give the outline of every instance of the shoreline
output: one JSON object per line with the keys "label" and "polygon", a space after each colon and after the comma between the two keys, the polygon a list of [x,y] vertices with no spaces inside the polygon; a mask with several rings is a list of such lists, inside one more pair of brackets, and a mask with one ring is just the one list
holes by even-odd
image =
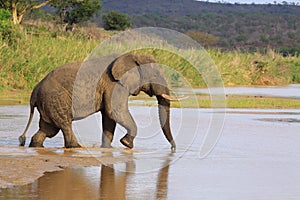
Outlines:
{"label": "shoreline", "polygon": [[[251,109],[255,108],[266,109],[291,109],[300,107],[300,99],[298,98],[274,97],[270,96],[252,95],[254,96],[248,95],[226,95],[225,99],[220,99],[220,105],[225,107],[220,107],[212,106],[211,96],[203,94],[199,95],[196,95],[191,98],[186,99],[178,102],[171,102],[171,108],[240,108]],[[137,97],[130,97],[129,104],[131,106],[156,106],[157,102],[155,98],[151,98],[145,95],[141,95]],[[11,98],[4,98],[0,96],[0,106],[29,105],[29,99]]]}

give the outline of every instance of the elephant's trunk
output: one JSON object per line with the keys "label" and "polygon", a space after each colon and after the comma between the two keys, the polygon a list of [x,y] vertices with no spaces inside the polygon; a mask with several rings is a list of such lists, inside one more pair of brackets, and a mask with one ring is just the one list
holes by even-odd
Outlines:
{"label": "elephant's trunk", "polygon": [[171,132],[170,125],[170,101],[166,99],[161,96],[157,96],[158,104],[159,117],[161,126],[164,134],[166,138],[169,142],[171,144],[171,148],[173,152],[176,150],[176,145]]}

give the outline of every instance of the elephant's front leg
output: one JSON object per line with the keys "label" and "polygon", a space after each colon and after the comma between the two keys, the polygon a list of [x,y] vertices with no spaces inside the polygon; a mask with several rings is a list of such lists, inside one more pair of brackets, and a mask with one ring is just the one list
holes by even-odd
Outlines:
{"label": "elephant's front leg", "polygon": [[113,139],[113,135],[115,130],[116,124],[116,123],[113,119],[109,118],[107,114],[104,111],[102,114],[102,124],[103,130],[102,139],[102,143],[101,147],[104,148],[111,148],[111,143]]}
{"label": "elephant's front leg", "polygon": [[137,127],[135,122],[128,109],[128,105],[124,105],[124,107],[119,107],[118,109],[114,109],[113,112],[113,117],[117,123],[118,123],[124,127],[127,131],[127,133],[120,141],[122,144],[129,148],[133,148],[133,141],[137,133]]}

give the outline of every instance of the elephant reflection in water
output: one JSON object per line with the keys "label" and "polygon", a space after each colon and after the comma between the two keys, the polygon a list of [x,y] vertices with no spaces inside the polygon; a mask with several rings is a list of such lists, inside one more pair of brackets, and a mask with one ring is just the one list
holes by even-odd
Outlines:
{"label": "elephant reflection in water", "polygon": [[[102,165],[100,173],[100,181],[99,183],[95,177],[95,170],[91,170],[93,175],[87,176],[87,169],[67,169],[58,172],[52,173],[50,179],[47,175],[41,178],[37,182],[37,190],[38,198],[43,197],[43,199],[70,199],[74,200],[89,199],[127,199],[129,193],[125,194],[128,190],[128,186],[135,188],[141,187],[140,182],[136,181],[140,174],[134,174],[135,168],[135,161],[126,163],[126,172],[120,172],[114,169],[113,165],[109,166]],[[168,191],[168,176],[170,159],[168,157],[158,173],[158,176],[156,182],[156,190],[155,187],[153,193],[143,193],[143,191],[138,191],[141,196],[149,195],[144,198],[166,199]],[[143,175],[148,176],[148,173]]]}
{"label": "elephant reflection in water", "polygon": [[126,186],[128,178],[129,177],[131,173],[127,171],[131,171],[135,169],[135,163],[133,162],[129,162],[127,163],[126,164],[126,172],[120,172],[118,173],[113,167],[113,165],[107,166],[103,165],[102,167],[101,165],[101,173],[100,192],[100,197],[103,199],[126,199]]}
{"label": "elephant reflection in water", "polygon": [[[156,199],[167,199],[168,187],[168,177],[170,160],[170,156],[168,156],[159,171],[156,183],[156,190],[153,194],[150,190],[150,193],[147,185],[141,186],[141,183],[137,180],[139,176],[147,176],[150,174],[144,173],[138,174],[134,174],[135,170],[135,163],[134,161],[126,163],[126,172],[119,172],[113,168],[113,165],[109,166],[102,166],[101,169],[100,197],[104,199],[127,199],[128,197],[126,193],[127,189],[128,189],[133,197],[128,199],[136,199],[134,198],[143,199],[152,199],[156,196]],[[135,194],[131,189],[140,188],[138,187],[142,187],[146,192],[141,191],[137,190],[138,194]],[[140,194],[142,196],[133,196]],[[152,184],[149,182],[145,184]],[[130,188],[127,187],[130,186]]]}

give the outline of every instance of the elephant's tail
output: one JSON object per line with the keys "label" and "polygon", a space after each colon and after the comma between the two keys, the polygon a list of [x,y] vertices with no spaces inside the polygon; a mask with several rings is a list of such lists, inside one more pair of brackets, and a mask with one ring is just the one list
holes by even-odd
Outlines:
{"label": "elephant's tail", "polygon": [[22,135],[20,136],[19,137],[20,146],[24,146],[26,141],[26,133],[31,123],[33,116],[34,112],[35,102],[32,102],[31,100],[30,107],[30,115],[25,129]]}

